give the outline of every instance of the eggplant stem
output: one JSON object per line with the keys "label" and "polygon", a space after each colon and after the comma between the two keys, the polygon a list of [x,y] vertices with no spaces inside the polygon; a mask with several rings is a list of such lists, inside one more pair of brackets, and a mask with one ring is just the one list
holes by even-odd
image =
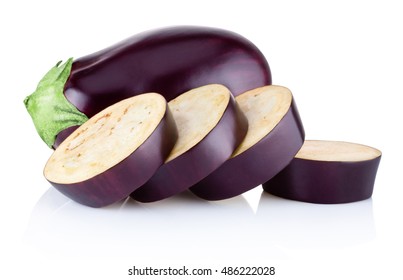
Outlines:
{"label": "eggplant stem", "polygon": [[34,123],[36,129],[39,135],[46,144],[51,148],[53,147],[57,134],[71,126],[81,125],[88,120],[88,117],[77,109],[74,105],[69,102],[64,95],[64,87],[70,75],[73,61],[73,58],[69,58],[65,63],[59,62],[47,72],[38,84],[36,91],[24,99],[24,104]]}

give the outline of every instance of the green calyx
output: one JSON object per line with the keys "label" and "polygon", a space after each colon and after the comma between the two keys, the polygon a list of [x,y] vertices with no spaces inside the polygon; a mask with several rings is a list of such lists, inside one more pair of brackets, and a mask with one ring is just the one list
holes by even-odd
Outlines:
{"label": "green calyx", "polygon": [[88,120],[87,116],[81,112],[67,100],[63,93],[65,84],[70,75],[73,59],[72,57],[64,63],[58,62],[42,79],[39,83],[35,92],[25,98],[24,101],[25,106],[33,121],[39,135],[46,144],[51,148],[52,148],[58,133],[69,127],[83,124]]}

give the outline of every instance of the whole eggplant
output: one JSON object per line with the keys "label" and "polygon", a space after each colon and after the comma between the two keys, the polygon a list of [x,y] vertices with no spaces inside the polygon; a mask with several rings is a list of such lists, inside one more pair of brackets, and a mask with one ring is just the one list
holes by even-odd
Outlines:
{"label": "whole eggplant", "polygon": [[[194,88],[213,83],[222,84],[229,88],[234,96],[251,89],[271,84],[271,74],[269,66],[264,56],[254,44],[245,38],[235,33],[225,30],[208,27],[186,26],[177,26],[140,33],[108,48],[95,53],[75,60],[71,59],[61,66],[57,64],[47,75],[51,72],[57,72],[52,79],[43,79],[47,83],[38,86],[38,90],[47,86],[49,80],[53,80],[64,87],[58,89],[58,99],[63,99],[60,95],[66,96],[68,104],[61,110],[43,110],[47,107],[64,107],[57,104],[46,104],[48,98],[34,98],[35,93],[27,97],[24,102],[34,121],[36,127],[40,135],[49,146],[56,146],[73,131],[74,127],[81,124],[88,118],[105,108],[123,99],[145,92],[156,92],[161,94],[169,101],[182,93]],[[67,115],[65,125],[61,119],[63,114]],[[52,132],[48,130],[54,125]],[[64,74],[56,76],[59,72]]]}

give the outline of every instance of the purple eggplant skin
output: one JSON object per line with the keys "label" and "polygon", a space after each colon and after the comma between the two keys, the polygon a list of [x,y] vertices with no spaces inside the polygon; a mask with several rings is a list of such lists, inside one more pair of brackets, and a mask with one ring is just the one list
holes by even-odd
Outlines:
{"label": "purple eggplant skin", "polygon": [[137,188],[145,183],[163,163],[166,157],[168,156],[176,141],[178,136],[175,122],[171,113],[167,106],[167,111],[155,130],[143,144],[130,155],[122,161],[113,167],[98,175],[85,181],[72,184],[63,184],[50,182],[55,188],[68,197],[81,204],[97,208],[106,206],[114,203],[126,198]]}
{"label": "purple eggplant skin", "polygon": [[241,93],[251,89],[271,84],[271,74],[269,66],[264,56],[254,44],[245,38],[235,33],[217,28],[190,26],[179,26],[159,29],[141,33],[110,47],[90,55],[78,59],[73,62],[71,73],[66,83],[64,92],[67,99],[89,118],[103,109],[123,99],[145,92],[156,92],[161,94],[169,101],[185,91],[208,84],[224,84],[235,96]]}
{"label": "purple eggplant skin", "polygon": [[232,158],[227,161],[211,174],[190,188],[190,191],[199,197],[208,200],[218,200],[227,199],[244,193],[267,181],[274,176],[290,163],[303,144],[305,137],[304,129],[296,106],[294,101],[292,101],[290,108],[274,129],[256,144],[239,155]]}
{"label": "purple eggplant skin", "polygon": [[58,133],[55,139],[55,141],[52,147],[54,150],[72,133],[78,128],[81,126],[72,126],[65,129]]}
{"label": "purple eggplant skin", "polygon": [[289,199],[305,202],[321,204],[335,204],[355,202],[367,199],[372,196],[377,170],[380,162],[381,156],[370,160],[354,162],[324,161],[296,158],[283,170],[273,178],[267,182],[263,184],[263,189],[270,194]]}
{"label": "purple eggplant skin", "polygon": [[140,202],[153,202],[164,199],[184,191],[208,175],[224,163],[243,140],[248,130],[248,121],[236,102],[234,97],[231,95],[229,103],[221,119],[213,130],[199,143],[188,151],[176,158],[162,165],[151,179],[144,185],[132,193],[131,197]]}

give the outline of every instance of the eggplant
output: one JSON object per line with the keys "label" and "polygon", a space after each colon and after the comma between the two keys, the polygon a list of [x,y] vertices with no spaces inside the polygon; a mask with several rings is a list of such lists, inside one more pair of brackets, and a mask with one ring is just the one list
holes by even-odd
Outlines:
{"label": "eggplant", "polygon": [[248,129],[248,121],[238,106],[229,89],[221,85],[213,84],[197,88],[182,94],[168,103],[178,130],[178,140],[164,164],[160,167],[149,181],[132,193],[131,197],[141,202],[152,202],[164,199],[186,190],[211,173],[228,159],[244,138]]}
{"label": "eggplant", "polygon": [[334,204],[355,202],[367,199],[372,196],[377,171],[381,157],[381,151],[374,148],[359,144],[354,143],[337,141],[307,140],[301,149],[290,164],[272,179],[263,184],[263,189],[267,192],[274,195],[288,199],[312,203],[325,204]]}
{"label": "eggplant", "polygon": [[195,195],[208,200],[218,200],[227,199],[241,194],[265,182],[274,176],[289,164],[303,144],[305,135],[302,123],[294,100],[291,91],[285,87],[272,85],[251,90],[237,96],[236,99],[242,111],[247,116],[249,127],[246,136],[228,160],[208,176],[190,188]]}
{"label": "eggplant", "polygon": [[271,84],[271,74],[269,66],[264,56],[254,44],[245,38],[235,33],[217,28],[190,26],[179,26],[159,29],[141,33],[110,47],[75,60],[71,58],[63,64],[59,63],[46,74],[39,84],[37,90],[24,101],[39,134],[49,147],[56,147],[78,126],[103,109],[123,99],[145,92],[159,92],[169,101],[186,91],[208,84],[223,84],[236,96],[251,89]]}
{"label": "eggplant", "polygon": [[103,207],[128,197],[134,190],[145,183],[163,163],[173,147],[177,139],[177,128],[164,96],[154,93],[147,93],[123,100],[103,110],[91,118],[72,133],[53,153],[46,164],[44,170],[45,178],[58,190],[76,202],[93,207]]}

